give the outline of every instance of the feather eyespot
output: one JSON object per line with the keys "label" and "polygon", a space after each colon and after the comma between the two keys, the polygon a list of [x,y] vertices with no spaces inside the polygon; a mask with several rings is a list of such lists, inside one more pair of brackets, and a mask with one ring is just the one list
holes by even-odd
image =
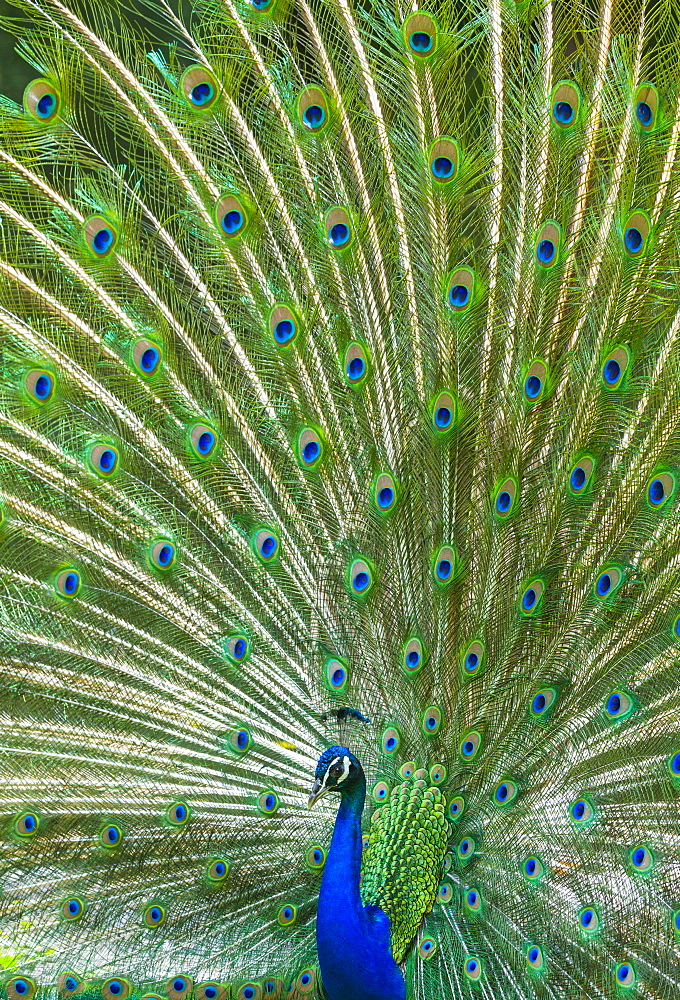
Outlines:
{"label": "feather eyespot", "polygon": [[530,364],[524,379],[524,395],[527,402],[533,404],[539,401],[545,393],[548,376],[548,368],[544,361],[537,359]]}
{"label": "feather eyespot", "polygon": [[529,880],[537,880],[541,878],[545,870],[541,860],[535,857],[531,857],[526,859],[522,866],[523,873]]}
{"label": "feather eyespot", "polygon": [[637,123],[643,132],[651,131],[655,127],[658,108],[658,95],[655,87],[652,84],[646,83],[639,86],[634,94],[633,103]]}
{"label": "feather eyespot", "polygon": [[43,369],[37,369],[28,372],[24,379],[24,383],[27,394],[34,402],[41,404],[47,403],[52,399],[55,389],[55,378],[52,373]]}
{"label": "feather eyespot", "polygon": [[464,964],[464,972],[468,979],[475,981],[479,980],[481,978],[482,970],[482,966],[481,959],[473,956],[467,958]]}
{"label": "feather eyespot", "polygon": [[372,793],[373,801],[377,803],[385,801],[389,795],[389,785],[383,781],[379,781],[373,786]]}
{"label": "feather eyespot", "polygon": [[356,386],[363,382],[368,372],[368,357],[365,348],[356,341],[350,344],[345,353],[344,362],[344,369],[346,378],[350,385]]}
{"label": "feather eyespot", "polygon": [[457,405],[454,397],[449,391],[444,391],[438,395],[433,404],[432,409],[432,422],[435,431],[440,434],[445,433],[452,429],[455,423],[457,415]]}
{"label": "feather eyespot", "polygon": [[405,673],[413,675],[419,672],[423,665],[424,659],[424,653],[421,640],[417,637],[413,637],[406,642],[402,652],[401,665]]}
{"label": "feather eyespot", "polygon": [[206,982],[198,986],[195,991],[196,1000],[225,1000],[230,994],[227,988],[216,982]]}
{"label": "feather eyespot", "polygon": [[279,909],[277,918],[278,922],[281,926],[290,926],[296,922],[297,914],[297,907],[289,903],[284,905]]}
{"label": "feather eyespot", "polygon": [[195,457],[202,460],[212,457],[217,448],[218,442],[218,437],[215,431],[207,425],[202,423],[197,423],[189,427],[188,434],[190,447]]}
{"label": "feather eyespot", "polygon": [[277,304],[271,310],[268,317],[268,325],[269,331],[275,343],[281,347],[288,347],[296,340],[299,330],[299,321],[296,314],[291,308],[284,304]]}
{"label": "feather eyespot", "polygon": [[297,440],[297,448],[299,460],[304,468],[312,468],[317,465],[322,456],[323,446],[320,434],[312,428],[305,428],[300,433]]}
{"label": "feather eyespot", "polygon": [[459,751],[461,758],[465,761],[470,761],[474,759],[478,753],[480,749],[482,741],[481,734],[475,730],[462,737],[459,744]]}
{"label": "feather eyespot", "polygon": [[400,734],[396,727],[389,727],[382,733],[381,743],[383,752],[393,756],[399,748],[400,742]]}
{"label": "feather eyespot", "polygon": [[165,921],[166,914],[164,907],[152,903],[145,907],[142,914],[142,918],[144,925],[151,928],[161,926]]}
{"label": "feather eyespot", "polygon": [[312,869],[319,869],[324,866],[326,858],[326,854],[323,848],[319,845],[314,845],[308,849],[305,855],[305,858],[307,866]]}
{"label": "feather eyespot", "polygon": [[228,875],[230,870],[230,865],[228,861],[222,858],[212,860],[207,869],[207,876],[210,881],[220,883],[224,881]]}
{"label": "feather eyespot", "polygon": [[624,581],[624,575],[622,571],[619,567],[608,567],[602,572],[597,577],[594,588],[595,597],[600,600],[606,599],[612,596],[619,588]]}
{"label": "feather eyespot", "polygon": [[193,988],[193,981],[187,976],[183,975],[179,975],[171,978],[166,984],[166,990],[169,1000],[184,1000],[191,992]]}
{"label": "feather eyespot", "polygon": [[537,945],[530,945],[526,953],[527,962],[531,968],[537,971],[541,971],[544,967],[545,963],[544,955],[542,949]]}
{"label": "feather eyespot", "polygon": [[582,455],[570,471],[568,484],[569,490],[573,495],[577,496],[582,494],[587,490],[591,483],[595,467],[595,459],[589,455]]}
{"label": "feather eyespot", "polygon": [[162,571],[166,571],[172,568],[176,560],[177,551],[174,543],[166,539],[158,539],[151,543],[149,550],[149,559],[153,567]]}
{"label": "feather eyespot", "polygon": [[82,230],[83,238],[86,245],[94,257],[102,259],[110,255],[115,248],[118,240],[118,231],[111,221],[102,216],[96,215],[87,219],[83,225]]}
{"label": "feather eyespot", "polygon": [[456,796],[450,801],[448,809],[448,815],[451,820],[458,821],[462,816],[465,809],[465,799],[461,796]]}
{"label": "feather eyespot", "polygon": [[468,646],[463,655],[462,660],[462,665],[464,674],[470,677],[476,675],[480,672],[484,661],[485,649],[484,643],[476,639]]}
{"label": "feather eyespot", "polygon": [[276,998],[281,997],[284,990],[284,984],[282,980],[278,979],[268,979],[263,982],[262,987],[263,994]]}
{"label": "feather eyespot", "polygon": [[36,985],[34,981],[28,977],[23,976],[10,979],[6,984],[6,989],[9,1000],[30,1000],[36,992]]}
{"label": "feather eyespot", "polygon": [[214,104],[219,94],[219,88],[216,78],[204,66],[196,65],[186,69],[181,77],[180,90],[188,104],[195,109],[206,110]]}
{"label": "feather eyespot", "polygon": [[414,773],[416,769],[416,765],[414,761],[407,761],[400,767],[398,772],[401,777],[407,780],[413,777]]}
{"label": "feather eyespot", "polygon": [[148,339],[147,338],[136,340],[132,346],[132,360],[135,368],[143,377],[149,377],[157,373],[160,367],[162,360],[162,349],[160,345]]}
{"label": "feather eyespot", "polygon": [[232,732],[229,741],[232,750],[239,754],[245,754],[252,747],[252,737],[250,731],[246,728],[240,728]]}
{"label": "feather eyespot", "polygon": [[594,818],[595,814],[593,807],[589,800],[582,798],[572,803],[569,810],[572,820],[579,826],[584,826]]}
{"label": "feather eyespot", "polygon": [[673,473],[667,472],[661,472],[650,480],[647,486],[647,498],[651,507],[655,509],[660,509],[674,494],[676,490],[676,477]]}
{"label": "feather eyespot", "polygon": [[390,794],[390,787],[386,781],[378,781],[373,787],[371,794],[374,802],[384,802]]}
{"label": "feather eyespot", "polygon": [[419,957],[425,960],[430,959],[435,953],[437,948],[437,944],[433,938],[429,937],[424,937],[421,942],[418,951]]}
{"label": "feather eyespot", "polygon": [[69,996],[77,990],[81,984],[80,978],[71,972],[61,973],[57,980],[57,988],[60,996],[64,997]]}
{"label": "feather eyespot", "polygon": [[501,483],[495,492],[494,503],[494,512],[497,517],[503,520],[507,519],[511,515],[515,509],[518,496],[518,481],[513,477],[507,477]]}
{"label": "feather eyespot", "polygon": [[520,603],[520,611],[525,616],[530,616],[536,613],[540,609],[545,588],[543,581],[539,577],[528,583],[523,592]]}
{"label": "feather eyespot", "polygon": [[342,662],[336,658],[332,658],[327,661],[325,667],[325,672],[326,684],[332,691],[339,692],[344,691],[347,687],[349,679],[349,669],[346,663]]}
{"label": "feather eyespot", "polygon": [[669,758],[668,762],[668,766],[671,776],[675,778],[680,778],[680,752],[676,752]]}
{"label": "feather eyespot", "polygon": [[245,635],[241,633],[235,633],[227,637],[224,648],[226,656],[233,662],[238,664],[247,660],[251,651],[250,639]]}
{"label": "feather eyespot", "polygon": [[245,209],[240,200],[234,194],[220,198],[217,202],[214,211],[216,221],[222,234],[231,240],[244,234],[249,220]]}
{"label": "feather eyespot", "polygon": [[447,136],[441,136],[432,143],[429,149],[428,159],[432,178],[439,185],[446,185],[455,178],[458,172],[460,159],[460,147],[457,141]]}
{"label": "feather eyespot", "polygon": [[518,792],[518,788],[515,782],[509,779],[505,779],[497,785],[493,795],[494,802],[498,805],[502,806],[506,806],[510,804],[517,798]]}
{"label": "feather eyespot", "polygon": [[165,813],[168,823],[174,826],[183,826],[189,821],[191,814],[191,810],[185,802],[179,801],[170,805]]}
{"label": "feather eyespot", "polygon": [[394,479],[390,473],[381,473],[376,479],[373,494],[376,507],[379,513],[386,514],[393,510],[396,500],[396,487]]}
{"label": "feather eyespot", "polygon": [[60,111],[61,103],[61,95],[58,89],[49,80],[41,78],[32,81],[26,88],[23,95],[23,105],[25,113],[33,118],[41,124],[46,124],[54,120]]}
{"label": "feather eyespot", "polygon": [[618,389],[621,385],[631,363],[632,355],[630,350],[627,345],[619,345],[612,350],[606,357],[602,367],[602,380],[605,388],[609,390]]}
{"label": "feather eyespot", "polygon": [[308,87],[299,94],[298,101],[298,113],[299,119],[305,130],[313,134],[319,134],[325,129],[329,121],[329,107],[328,100],[324,92],[319,87]]}
{"label": "feather eyespot", "polygon": [[449,275],[446,281],[446,305],[455,313],[463,313],[469,308],[473,300],[475,288],[475,272],[469,268],[458,268]]}
{"label": "feather eyespot", "polygon": [[125,1000],[130,992],[130,985],[126,980],[121,977],[111,977],[105,981],[102,987],[102,994],[105,1000]]}
{"label": "feather eyespot", "polygon": [[262,990],[258,983],[246,983],[241,986],[236,995],[237,1000],[261,1000]]}
{"label": "feather eyespot", "polygon": [[116,824],[108,824],[99,832],[99,841],[100,845],[106,848],[114,848],[119,846],[123,839],[123,833],[121,827]]}
{"label": "feather eyespot", "polygon": [[78,919],[83,915],[85,908],[83,901],[77,897],[70,897],[61,904],[61,914],[63,918],[70,921],[74,921]]}
{"label": "feather eyespot", "polygon": [[258,796],[258,808],[264,815],[272,815],[279,809],[280,801],[278,796],[273,790],[265,790]]}
{"label": "feather eyespot", "polygon": [[673,918],[673,923],[674,929],[676,936],[680,935],[680,909],[674,913]]}
{"label": "feather eyespot", "polygon": [[547,270],[553,267],[558,262],[561,242],[561,227],[554,221],[551,220],[545,223],[537,239],[535,249],[535,257],[540,267]]}
{"label": "feather eyespot", "polygon": [[295,987],[298,993],[302,993],[303,995],[311,993],[316,988],[316,974],[315,970],[311,968],[307,968],[300,972],[295,982]]}
{"label": "feather eyespot", "polygon": [[634,965],[630,962],[623,962],[616,965],[615,970],[615,977],[618,985],[625,988],[632,988],[636,982],[636,975]]}
{"label": "feather eyespot", "polygon": [[437,48],[438,35],[436,21],[423,11],[417,11],[404,20],[403,31],[408,50],[412,55],[419,59],[424,59],[433,55]]}
{"label": "feather eyespot", "polygon": [[327,241],[331,248],[338,250],[344,250],[348,248],[352,242],[353,238],[353,231],[351,221],[349,215],[345,209],[339,206],[329,210],[326,215],[325,220],[325,229]]}
{"label": "feather eyespot", "polygon": [[464,900],[464,904],[467,909],[473,912],[480,912],[482,908],[482,896],[478,889],[470,889],[465,895]]}
{"label": "feather eyespot", "polygon": [[103,442],[98,442],[90,448],[87,456],[91,468],[98,474],[103,477],[108,478],[116,473],[118,468],[119,460],[119,453],[116,447],[110,444]]}
{"label": "feather eyespot", "polygon": [[278,556],[280,544],[278,534],[269,528],[260,528],[253,533],[251,542],[254,552],[263,563],[269,563],[275,560]]}
{"label": "feather eyespot", "polygon": [[437,895],[437,901],[443,904],[450,903],[453,898],[453,887],[451,883],[447,882],[444,882],[440,884]]}
{"label": "feather eyespot", "polygon": [[646,872],[650,871],[654,863],[654,858],[650,850],[646,846],[642,845],[633,849],[629,855],[630,862],[634,870],[638,872]]}
{"label": "feather eyespot", "polygon": [[429,775],[429,780],[432,785],[438,785],[444,782],[447,777],[447,768],[442,764],[435,764],[430,768]]}
{"label": "feather eyespot", "polygon": [[468,861],[474,855],[476,848],[475,841],[470,837],[464,837],[459,843],[457,847],[457,855],[459,860],[464,861]]}
{"label": "feather eyespot", "polygon": [[433,574],[436,584],[443,587],[450,583],[454,577],[457,564],[455,552],[451,546],[446,545],[441,547],[435,556],[433,566]]}
{"label": "feather eyespot", "polygon": [[348,572],[348,580],[351,592],[354,596],[363,597],[367,595],[372,588],[374,580],[372,567],[366,558],[356,558],[351,562]]}
{"label": "feather eyespot", "polygon": [[14,831],[21,837],[32,837],[37,833],[40,825],[40,820],[38,814],[29,810],[19,815],[14,822]]}
{"label": "feather eyespot", "polygon": [[423,732],[427,735],[434,735],[439,731],[442,720],[442,712],[439,707],[433,705],[425,709],[422,716],[422,720],[421,724]]}
{"label": "feather eyespot", "polygon": [[578,89],[571,81],[560,81],[553,89],[551,96],[552,120],[561,130],[570,128],[577,122],[580,106],[580,94]]}
{"label": "feather eyespot", "polygon": [[547,717],[557,698],[557,689],[553,688],[545,688],[538,691],[533,697],[530,703],[530,710],[533,717],[537,719]]}
{"label": "feather eyespot", "polygon": [[624,226],[623,238],[624,248],[628,256],[636,258],[644,255],[651,228],[649,220],[645,212],[636,211],[629,217]]}
{"label": "feather eyespot", "polygon": [[55,581],[55,589],[57,593],[66,598],[75,598],[81,589],[81,578],[79,572],[72,568],[66,568],[59,572]]}
{"label": "feather eyespot", "polygon": [[599,913],[594,906],[588,905],[579,911],[579,924],[582,931],[588,934],[593,934],[599,929],[600,923]]}
{"label": "feather eyespot", "polygon": [[626,693],[622,691],[616,690],[609,695],[605,703],[604,710],[608,718],[613,719],[620,719],[627,718],[631,713],[635,706],[632,698]]}

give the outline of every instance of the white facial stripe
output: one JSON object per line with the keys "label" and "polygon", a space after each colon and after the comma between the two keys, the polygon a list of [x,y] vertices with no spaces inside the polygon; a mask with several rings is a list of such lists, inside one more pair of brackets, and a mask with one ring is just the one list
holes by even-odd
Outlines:
{"label": "white facial stripe", "polygon": [[338,757],[334,758],[329,764],[324,775],[321,791],[322,793],[326,788],[331,768],[341,760],[343,765],[343,772],[336,785],[341,783],[346,779],[350,772],[351,763],[349,758],[344,754],[342,758]]}
{"label": "white facial stripe", "polygon": [[323,792],[326,788],[327,783],[329,775],[331,769],[340,759],[339,757],[335,757],[329,764],[324,775],[321,791]]}
{"label": "white facial stripe", "polygon": [[343,756],[343,773],[338,783],[339,784],[345,780],[349,774],[350,768],[350,761],[347,756]]}

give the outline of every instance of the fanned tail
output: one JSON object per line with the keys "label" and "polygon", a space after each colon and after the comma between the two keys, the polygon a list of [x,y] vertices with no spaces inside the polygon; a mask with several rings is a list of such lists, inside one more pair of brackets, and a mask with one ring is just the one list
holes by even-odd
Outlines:
{"label": "fanned tail", "polygon": [[[365,822],[413,765],[443,792],[451,838],[435,902],[405,961],[411,996],[598,997],[635,986],[650,997],[673,996],[679,985],[676,868],[680,739],[677,732],[678,392],[678,16],[671,4],[441,3],[427,11],[316,0],[198,3],[186,23],[164,1],[145,5],[141,27],[124,5],[22,0],[6,21],[38,75],[19,106],[5,98],[0,109],[0,259],[2,524],[0,530],[3,716],[2,950],[9,998],[102,991],[107,1000],[152,992],[177,1000],[200,988],[199,1000],[318,994],[313,915],[334,812],[329,801],[309,813],[305,802],[319,750],[342,737],[360,756],[374,794]],[[349,705],[371,722],[321,716]]]}

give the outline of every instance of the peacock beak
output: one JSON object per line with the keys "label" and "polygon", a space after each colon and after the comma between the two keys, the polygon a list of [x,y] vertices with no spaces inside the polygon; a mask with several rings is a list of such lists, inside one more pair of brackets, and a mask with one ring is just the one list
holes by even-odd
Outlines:
{"label": "peacock beak", "polygon": [[308,800],[308,808],[312,808],[317,801],[330,789],[326,787],[325,788],[323,782],[317,779],[313,785]]}

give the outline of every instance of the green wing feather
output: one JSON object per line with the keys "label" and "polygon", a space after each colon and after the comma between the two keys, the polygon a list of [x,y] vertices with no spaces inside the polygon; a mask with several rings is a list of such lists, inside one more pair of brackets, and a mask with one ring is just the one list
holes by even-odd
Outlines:
{"label": "green wing feather", "polygon": [[392,952],[397,962],[402,962],[425,916],[432,909],[443,873],[442,864],[451,833],[450,825],[445,814],[445,800],[437,786],[429,786],[421,776],[412,781],[406,781],[393,787],[387,804],[373,813],[368,841],[362,861],[362,898],[365,903],[380,906],[390,917]]}

